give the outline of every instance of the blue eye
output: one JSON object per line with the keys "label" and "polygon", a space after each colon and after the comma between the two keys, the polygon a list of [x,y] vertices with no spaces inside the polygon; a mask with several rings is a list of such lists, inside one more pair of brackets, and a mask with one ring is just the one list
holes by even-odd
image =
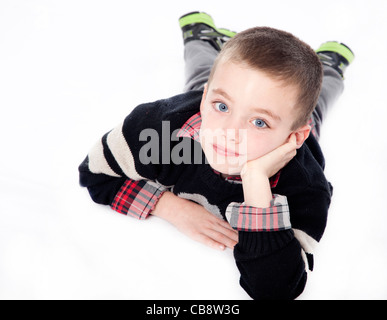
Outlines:
{"label": "blue eye", "polygon": [[215,103],[215,107],[218,111],[223,112],[228,112],[228,108],[227,105],[223,104],[225,103],[221,103],[217,102],[219,103]]}
{"label": "blue eye", "polygon": [[253,125],[259,128],[263,128],[267,127],[267,124],[261,119],[257,119],[252,121]]}

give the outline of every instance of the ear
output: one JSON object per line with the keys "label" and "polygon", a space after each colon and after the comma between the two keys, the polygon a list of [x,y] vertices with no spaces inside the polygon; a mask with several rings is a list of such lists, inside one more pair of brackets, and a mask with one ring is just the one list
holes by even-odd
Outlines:
{"label": "ear", "polygon": [[202,111],[202,108],[204,104],[204,102],[206,98],[208,86],[208,84],[207,82],[204,86],[204,90],[202,96],[202,98],[200,106],[200,111]]}
{"label": "ear", "polygon": [[203,95],[202,99],[205,99],[207,94],[208,87],[208,83],[205,83],[204,88]]}
{"label": "ear", "polygon": [[309,125],[305,125],[296,130],[291,133],[294,134],[295,134],[296,138],[297,149],[298,149],[302,146],[304,142],[309,136],[311,130],[311,126]]}

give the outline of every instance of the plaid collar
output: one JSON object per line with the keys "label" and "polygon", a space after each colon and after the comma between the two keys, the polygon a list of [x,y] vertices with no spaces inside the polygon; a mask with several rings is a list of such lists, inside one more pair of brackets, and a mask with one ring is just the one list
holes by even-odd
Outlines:
{"label": "plaid collar", "polygon": [[193,115],[192,117],[188,119],[178,132],[177,137],[187,137],[192,139],[198,142],[200,142],[200,136],[199,134],[202,121],[201,115],[199,111],[198,113]]}
{"label": "plaid collar", "polygon": [[[185,137],[190,138],[200,143],[200,131],[202,120],[200,112],[198,112],[188,119],[181,128],[178,133],[176,137]],[[280,170],[277,174],[270,178],[270,185],[272,189],[277,186],[281,172]],[[233,182],[242,182],[241,177],[237,176],[227,177],[226,180]],[[220,176],[222,174],[214,170],[215,173]]]}

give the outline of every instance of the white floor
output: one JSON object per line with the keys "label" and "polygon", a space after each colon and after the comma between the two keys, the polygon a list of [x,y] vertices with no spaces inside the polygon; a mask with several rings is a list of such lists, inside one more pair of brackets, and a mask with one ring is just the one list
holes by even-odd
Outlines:
{"label": "white floor", "polygon": [[218,26],[240,31],[254,25],[267,25],[292,32],[315,48],[326,40],[339,40],[351,46],[357,58],[346,74],[346,89],[323,128],[322,146],[326,156],[326,173],[335,188],[328,226],[315,256],[315,271],[310,274],[307,287],[300,299],[387,299],[387,210],[385,204],[387,174],[385,167],[387,161],[385,84],[387,47],[386,0],[264,1],[209,1],[205,0],[189,1],[116,1],[78,0],[56,1],[0,0],[0,126],[1,140],[0,175],[0,299],[249,299],[238,283],[238,272],[234,264],[231,251],[217,252],[192,241],[164,222],[156,218],[141,222],[114,213],[108,208],[95,205],[78,185],[77,167],[97,139],[121,121],[137,104],[171,96],[181,92],[184,79],[183,47],[178,21],[180,15],[195,10],[202,10],[212,14]]}

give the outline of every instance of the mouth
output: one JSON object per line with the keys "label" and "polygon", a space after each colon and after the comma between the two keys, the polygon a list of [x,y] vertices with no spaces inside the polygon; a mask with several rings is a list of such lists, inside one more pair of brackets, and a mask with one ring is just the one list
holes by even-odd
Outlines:
{"label": "mouth", "polygon": [[215,152],[219,155],[226,157],[239,157],[240,155],[239,153],[221,146],[214,144],[213,143],[213,148]]}

